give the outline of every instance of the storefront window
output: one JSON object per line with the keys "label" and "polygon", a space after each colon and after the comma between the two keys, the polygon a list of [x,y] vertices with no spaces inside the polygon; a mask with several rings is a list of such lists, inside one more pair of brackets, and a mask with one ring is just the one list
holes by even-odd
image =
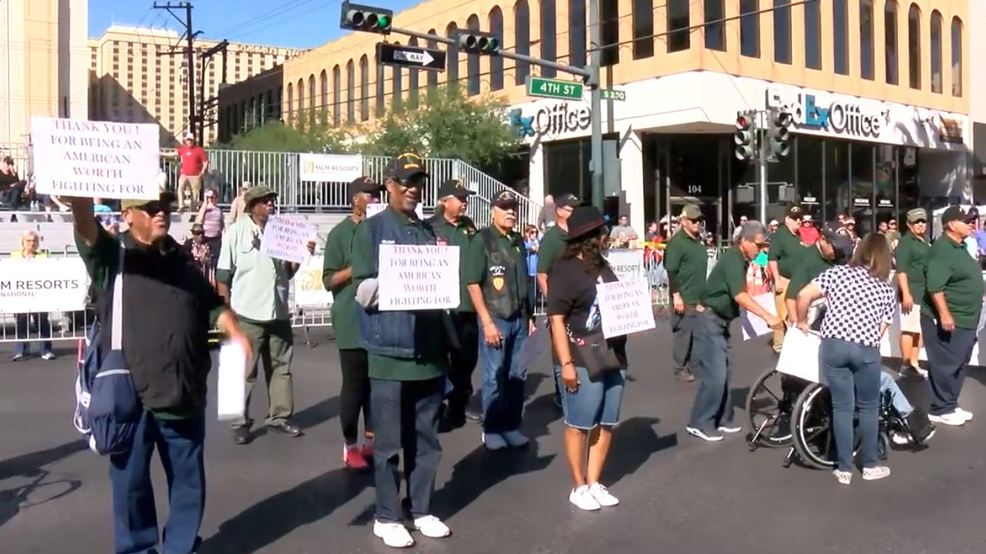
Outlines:
{"label": "storefront window", "polygon": [[902,212],[918,207],[922,207],[923,203],[920,194],[920,188],[918,178],[918,157],[916,148],[907,147],[897,149],[899,173],[898,171],[899,185],[899,190],[898,203]]}
{"label": "storefront window", "polygon": [[804,209],[814,217],[824,220],[825,214],[822,213],[822,204],[824,200],[824,182],[823,178],[824,152],[824,142],[820,139],[803,136],[799,136],[796,141],[797,171],[797,189],[798,201]]}
{"label": "storefront window", "polygon": [[896,170],[895,147],[890,145],[877,145],[875,152],[876,157],[875,164],[875,203],[877,218],[877,222],[900,218],[896,201]]}
{"label": "storefront window", "polygon": [[850,146],[851,158],[851,183],[852,215],[856,221],[857,231],[861,237],[874,230],[873,223],[875,213],[874,208],[874,148],[871,144],[853,143]]}
{"label": "storefront window", "polygon": [[849,161],[848,142],[838,141],[827,141],[824,145],[825,157],[825,210],[824,219],[829,220],[834,219],[840,214],[849,215],[851,206],[849,176]]}
{"label": "storefront window", "polygon": [[566,193],[574,194],[580,198],[587,200],[591,198],[591,185],[589,167],[589,163],[591,155],[589,139],[553,143],[544,146],[544,193],[556,196]]}

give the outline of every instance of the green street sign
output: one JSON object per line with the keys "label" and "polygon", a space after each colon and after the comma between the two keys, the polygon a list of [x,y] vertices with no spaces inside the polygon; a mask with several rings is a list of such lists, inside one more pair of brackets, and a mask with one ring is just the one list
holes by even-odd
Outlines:
{"label": "green street sign", "polygon": [[543,97],[547,98],[560,99],[583,100],[583,84],[577,82],[543,78],[542,77],[528,77],[527,84],[527,92],[529,96]]}
{"label": "green street sign", "polygon": [[626,100],[626,92],[622,90],[608,89],[601,89],[601,96],[603,100],[624,101]]}

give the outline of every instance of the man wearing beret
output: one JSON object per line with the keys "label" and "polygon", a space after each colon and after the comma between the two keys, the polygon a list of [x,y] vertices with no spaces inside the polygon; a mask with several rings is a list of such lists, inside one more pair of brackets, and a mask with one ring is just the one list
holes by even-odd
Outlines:
{"label": "man wearing beret", "polygon": [[916,208],[906,213],[907,231],[900,239],[894,252],[895,256],[896,278],[899,290],[901,331],[900,342],[902,363],[900,370],[901,375],[914,375],[924,378],[927,373],[918,368],[921,345],[920,305],[925,293],[925,280],[930,247],[927,236],[928,222],[927,213],[924,209]]}

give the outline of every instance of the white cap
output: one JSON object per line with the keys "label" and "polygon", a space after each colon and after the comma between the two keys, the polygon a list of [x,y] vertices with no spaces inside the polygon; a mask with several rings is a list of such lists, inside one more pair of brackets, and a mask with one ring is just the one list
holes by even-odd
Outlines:
{"label": "white cap", "polygon": [[805,214],[803,217],[803,221],[812,221],[813,219],[811,215],[809,214]]}
{"label": "white cap", "polygon": [[770,226],[776,225],[780,225],[779,224],[778,220],[774,219],[771,219],[769,223]]}
{"label": "white cap", "polygon": [[193,140],[195,139],[195,135],[192,133],[190,132],[185,135],[185,140]]}

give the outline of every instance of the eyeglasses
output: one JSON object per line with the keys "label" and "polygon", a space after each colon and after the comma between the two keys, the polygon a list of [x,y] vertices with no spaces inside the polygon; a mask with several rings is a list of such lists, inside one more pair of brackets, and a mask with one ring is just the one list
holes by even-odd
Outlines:
{"label": "eyeglasses", "polygon": [[160,202],[151,202],[137,207],[140,211],[144,212],[152,216],[162,212],[167,215],[171,213],[171,206]]}

